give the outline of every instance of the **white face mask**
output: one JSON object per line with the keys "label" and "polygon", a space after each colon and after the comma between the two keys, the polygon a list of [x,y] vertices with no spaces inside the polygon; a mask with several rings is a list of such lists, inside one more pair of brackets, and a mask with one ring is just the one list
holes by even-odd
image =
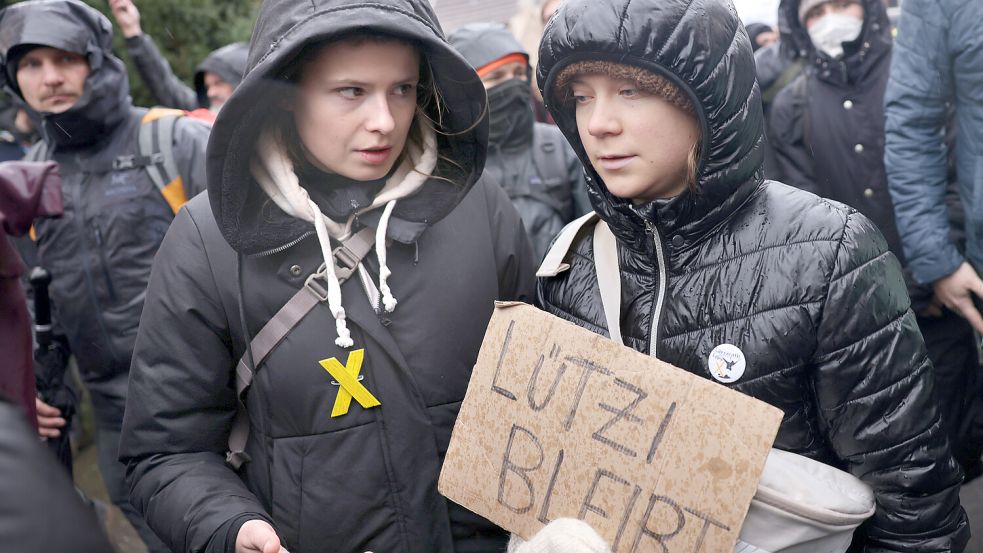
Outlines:
{"label": "white face mask", "polygon": [[862,31],[863,20],[849,15],[833,13],[824,16],[809,28],[808,33],[814,45],[819,49],[835,59],[843,55],[843,43],[848,43],[857,39]]}

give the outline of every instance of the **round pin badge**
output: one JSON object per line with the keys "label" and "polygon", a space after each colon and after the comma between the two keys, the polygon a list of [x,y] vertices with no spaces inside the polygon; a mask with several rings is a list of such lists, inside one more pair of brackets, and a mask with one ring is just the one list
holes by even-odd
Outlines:
{"label": "round pin badge", "polygon": [[713,378],[722,383],[732,383],[740,379],[743,375],[746,369],[746,359],[743,353],[738,347],[731,344],[721,344],[714,348],[711,352],[708,358],[708,368]]}

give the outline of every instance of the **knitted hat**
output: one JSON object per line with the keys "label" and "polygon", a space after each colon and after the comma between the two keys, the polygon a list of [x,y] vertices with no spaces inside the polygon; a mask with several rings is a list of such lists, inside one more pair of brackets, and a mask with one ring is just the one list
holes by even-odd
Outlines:
{"label": "knitted hat", "polygon": [[569,93],[568,87],[573,79],[580,75],[605,75],[614,79],[621,79],[635,82],[642,91],[661,97],[682,110],[691,115],[695,114],[695,110],[690,99],[683,90],[663,76],[639,67],[607,61],[593,60],[574,63],[564,68],[556,78],[556,89],[564,95]]}
{"label": "knitted hat", "polygon": [[805,17],[808,12],[815,7],[830,1],[831,0],[801,0],[799,6],[798,13],[799,21],[805,25]]}

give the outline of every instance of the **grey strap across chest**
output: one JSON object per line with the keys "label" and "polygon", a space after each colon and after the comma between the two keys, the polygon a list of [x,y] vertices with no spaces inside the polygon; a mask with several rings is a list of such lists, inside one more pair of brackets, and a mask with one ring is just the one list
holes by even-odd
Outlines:
{"label": "grey strap across chest", "polygon": [[[236,385],[237,411],[229,437],[226,462],[236,470],[250,460],[245,450],[249,435],[249,418],[245,408],[245,393],[252,383],[255,371],[286,336],[316,305],[327,300],[327,285],[324,281],[326,267],[323,263],[318,270],[307,278],[304,285],[263,327],[250,342],[249,347],[252,354],[252,367],[249,362],[248,352],[244,352],[236,367]],[[374,229],[364,228],[341,243],[333,252],[336,275],[340,284],[348,280],[355,272],[361,261],[374,246]]]}

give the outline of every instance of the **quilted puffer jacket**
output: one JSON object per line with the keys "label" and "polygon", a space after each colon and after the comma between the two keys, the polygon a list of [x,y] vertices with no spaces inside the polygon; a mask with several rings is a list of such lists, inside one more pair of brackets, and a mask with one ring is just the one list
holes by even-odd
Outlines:
{"label": "quilted puffer jacket", "polygon": [[[750,44],[731,4],[717,0],[567,0],[547,26],[541,48],[538,75],[549,110],[587,168],[588,191],[595,209],[616,235],[621,273],[621,327],[626,345],[709,379],[712,351],[726,343],[741,350],[745,361],[724,385],[777,406],[785,412],[775,446],[845,469],[874,487],[878,511],[859,531],[857,540],[867,552],[962,551],[970,533],[958,495],[961,474],[951,456],[934,396],[931,366],[909,305],[898,260],[888,252],[884,238],[867,218],[845,206],[761,177],[762,116]],[[639,66],[667,77],[689,95],[695,107],[703,139],[697,191],[639,207],[611,195],[588,160],[578,136],[574,111],[554,85],[562,68],[585,59],[609,60]],[[572,245],[566,271],[540,281],[538,302],[544,310],[601,334],[608,334],[593,262],[592,242],[587,232]]]}

